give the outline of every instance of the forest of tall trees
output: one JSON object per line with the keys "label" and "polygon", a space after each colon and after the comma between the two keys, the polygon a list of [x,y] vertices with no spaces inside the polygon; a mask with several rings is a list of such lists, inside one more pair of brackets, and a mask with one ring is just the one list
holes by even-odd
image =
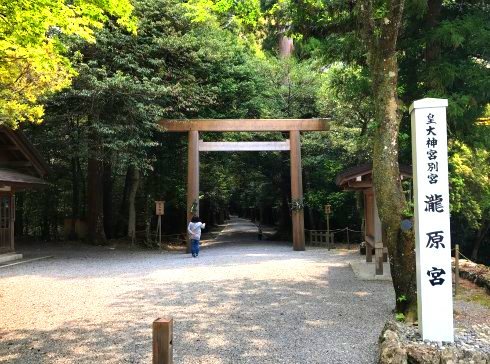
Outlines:
{"label": "forest of tall trees", "polygon": [[[165,118],[296,118],[331,117],[331,131],[302,135],[303,177],[305,192],[305,223],[307,228],[324,228],[323,205],[332,204],[334,227],[361,227],[361,197],[338,189],[334,177],[347,167],[374,161],[375,187],[393,203],[380,206],[384,226],[392,226],[392,241],[402,238],[398,226],[400,214],[410,215],[411,205],[396,182],[398,162],[411,165],[409,106],[412,101],[424,97],[448,98],[452,240],[461,244],[464,253],[477,261],[490,262],[490,79],[489,75],[490,9],[483,1],[408,0],[404,1],[275,1],[137,0],[120,2],[118,8],[90,7],[91,1],[81,1],[89,8],[80,22],[66,21],[67,8],[51,9],[52,19],[36,18],[29,24],[42,30],[31,34],[27,24],[21,35],[2,29],[8,35],[0,40],[1,123],[22,129],[50,165],[49,186],[41,191],[17,194],[16,234],[48,240],[77,239],[73,231],[76,219],[87,223],[87,241],[99,244],[122,237],[148,243],[148,232],[155,229],[154,200],[166,200],[163,228],[166,235],[185,231],[187,136],[160,131],[156,121]],[[204,153],[201,158],[201,216],[211,224],[219,222],[225,211],[261,215],[265,223],[277,223],[285,234],[289,233],[290,213],[289,159],[285,153]],[[271,140],[284,138],[281,134],[204,133],[205,140]],[[34,17],[37,2],[2,5],[1,14]],[[280,42],[286,35],[295,44],[292,56],[280,57]],[[391,154],[383,154],[387,136],[398,141]],[[72,225],[73,230],[64,237],[64,227]]]}

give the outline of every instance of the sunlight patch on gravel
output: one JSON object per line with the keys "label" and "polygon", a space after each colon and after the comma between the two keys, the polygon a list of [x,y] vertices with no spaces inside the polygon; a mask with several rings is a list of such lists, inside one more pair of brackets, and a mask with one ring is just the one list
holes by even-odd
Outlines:
{"label": "sunlight patch on gravel", "polygon": [[204,248],[198,259],[175,253],[114,251],[93,247],[78,251],[68,252],[55,247],[45,250],[56,258],[12,267],[0,272],[0,295],[3,308],[0,312],[0,362],[19,363],[151,363],[151,322],[159,317],[174,317],[174,363],[375,363],[377,336],[393,308],[394,296],[390,283],[357,281],[348,265],[349,253],[312,249],[296,253],[287,245],[249,242]]}

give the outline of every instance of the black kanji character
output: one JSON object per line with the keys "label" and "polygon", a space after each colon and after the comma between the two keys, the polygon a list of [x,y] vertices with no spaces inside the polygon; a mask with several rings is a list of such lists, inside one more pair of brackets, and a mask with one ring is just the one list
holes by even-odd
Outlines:
{"label": "black kanji character", "polygon": [[438,172],[438,162],[430,162],[426,165],[428,165],[428,171],[431,172]]}
{"label": "black kanji character", "polygon": [[435,138],[428,138],[426,143],[427,147],[436,147],[437,145],[437,139]]}
{"label": "black kanji character", "polygon": [[444,211],[443,208],[442,204],[443,198],[442,200],[442,195],[436,194],[432,194],[434,195],[426,195],[427,200],[425,201],[426,205],[425,211],[428,212],[436,212],[440,213]]}
{"label": "black kanji character", "polygon": [[432,174],[432,173],[427,176],[430,184],[436,184],[438,181],[438,175],[436,174]]}
{"label": "black kanji character", "polygon": [[430,232],[426,234],[428,237],[428,241],[426,247],[427,248],[434,248],[439,249],[439,245],[443,248],[445,248],[445,246],[442,242],[444,238],[443,234],[442,236],[443,231],[433,231],[435,232]]}
{"label": "black kanji character", "polygon": [[436,124],[435,120],[434,119],[434,115],[431,113],[429,113],[427,117],[427,119],[428,119],[426,123],[427,125],[430,124]]}
{"label": "black kanji character", "polygon": [[430,148],[427,152],[428,158],[429,160],[433,160],[437,159],[437,150],[431,149]]}
{"label": "black kanji character", "polygon": [[428,270],[427,273],[428,276],[433,278],[429,280],[432,286],[438,285],[442,285],[444,283],[445,279],[439,277],[442,275],[447,273],[441,268],[432,267],[432,270]]}
{"label": "black kanji character", "polygon": [[435,127],[428,125],[430,126],[426,129],[427,133],[427,136],[431,135],[431,134],[435,136],[436,135],[435,131],[434,133]]}

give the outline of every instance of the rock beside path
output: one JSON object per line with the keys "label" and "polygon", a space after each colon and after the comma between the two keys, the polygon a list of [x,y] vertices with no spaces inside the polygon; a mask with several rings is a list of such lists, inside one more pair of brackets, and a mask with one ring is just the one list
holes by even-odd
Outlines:
{"label": "rock beside path", "polygon": [[406,364],[404,363],[416,364],[490,364],[490,326],[483,324],[479,325],[475,325],[470,329],[464,328],[455,328],[455,343],[447,343],[423,341],[418,331],[418,327],[413,325],[392,321],[388,321],[385,326],[381,334],[379,341],[380,346],[379,359],[379,364]]}
{"label": "rock beside path", "polygon": [[[459,261],[460,271],[459,275],[463,278],[473,282],[479,286],[485,288],[486,292],[490,295],[490,268],[482,264],[478,264],[469,260],[461,259]],[[454,265],[454,258],[453,263]]]}

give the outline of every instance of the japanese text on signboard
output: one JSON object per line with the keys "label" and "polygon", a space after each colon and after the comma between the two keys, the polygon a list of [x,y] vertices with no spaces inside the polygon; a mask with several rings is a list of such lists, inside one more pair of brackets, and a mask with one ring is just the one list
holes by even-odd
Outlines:
{"label": "japanese text on signboard", "polygon": [[[429,112],[426,121],[426,156],[426,179],[429,184],[437,187],[439,180],[438,143],[438,134],[437,129],[438,125],[434,114]],[[424,211],[429,214],[439,214],[444,212],[446,196],[441,193],[437,193],[437,188],[435,188],[433,193],[425,195],[425,207]],[[426,249],[446,249],[446,244],[444,243],[445,231],[435,225],[435,229],[426,233],[427,238]],[[445,279],[441,277],[447,273],[441,268],[433,267],[427,271],[427,275],[432,286],[444,284]]]}

